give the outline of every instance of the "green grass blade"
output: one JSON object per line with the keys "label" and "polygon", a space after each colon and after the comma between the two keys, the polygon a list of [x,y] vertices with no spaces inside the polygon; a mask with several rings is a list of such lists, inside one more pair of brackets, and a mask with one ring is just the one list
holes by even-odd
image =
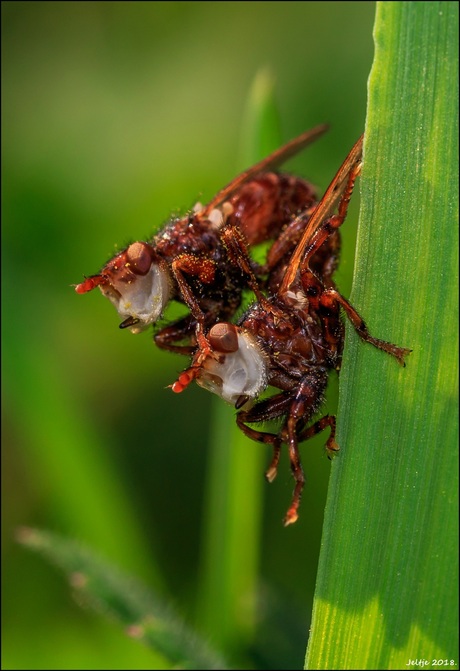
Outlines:
{"label": "green grass blade", "polygon": [[[200,597],[198,617],[201,628],[225,649],[237,651],[251,638],[256,620],[256,602],[262,516],[262,495],[265,452],[263,446],[253,443],[236,427],[235,410],[217,398],[213,398],[213,411],[210,424],[211,440],[211,452],[207,492],[205,498],[205,527]],[[248,167],[280,145],[273,81],[267,71],[261,71],[255,78],[249,97],[243,122],[242,143],[239,162],[242,168]]]}
{"label": "green grass blade", "polygon": [[67,576],[76,598],[79,602],[116,619],[124,626],[128,635],[141,641],[163,657],[162,664],[175,665],[185,669],[221,669],[228,668],[223,660],[210,650],[207,645],[186,628],[179,618],[150,591],[145,586],[138,584],[131,578],[120,573],[79,544],[47,532],[23,528],[18,535],[18,540],[27,547],[39,552],[61,569]]}
{"label": "green grass blade", "polygon": [[311,636],[306,659],[306,669],[401,669],[412,660],[426,660],[425,667],[433,668],[433,660],[444,660],[441,667],[458,668],[457,538],[458,348],[458,2],[379,2],[375,26],[375,59],[370,79],[362,189],[362,204],[352,300],[374,335],[413,349],[404,369],[369,345],[363,345],[349,326],[341,376],[338,438],[343,452],[334,464],[324,526],[324,542],[320,559]]}
{"label": "green grass blade", "polygon": [[260,70],[255,76],[247,102],[242,125],[238,166],[243,170],[269,154],[281,144],[283,140],[281,134],[279,113],[275,97],[275,80],[270,70],[266,68]]}

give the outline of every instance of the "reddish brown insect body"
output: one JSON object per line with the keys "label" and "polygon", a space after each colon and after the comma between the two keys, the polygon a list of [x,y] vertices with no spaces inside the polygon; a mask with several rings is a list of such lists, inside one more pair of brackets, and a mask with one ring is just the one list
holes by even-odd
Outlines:
{"label": "reddish brown insect body", "polygon": [[[322,404],[330,370],[340,368],[344,334],[340,313],[341,307],[363,340],[390,354],[404,366],[404,357],[411,351],[372,337],[358,313],[337,290],[331,277],[337,263],[339,244],[337,229],[344,223],[354,183],[361,170],[362,137],[353,148],[315,210],[301,214],[291,226],[304,232],[288,263],[270,277],[271,294],[266,298],[255,285],[257,300],[236,324],[220,323],[198,338],[199,347],[189,368],[173,386],[173,391],[180,392],[195,378],[199,384],[230,402],[238,409],[237,424],[243,432],[254,440],[273,445],[273,457],[266,474],[270,482],[276,476],[282,442],[287,444],[295,485],[292,501],[284,521],[286,525],[296,521],[305,480],[299,453],[298,444],[330,426],[330,435],[325,446],[330,456],[340,449],[335,440],[335,417],[326,415],[311,425],[311,420]],[[247,425],[283,417],[282,427],[277,434],[259,431]],[[250,261],[243,247],[235,243],[231,251],[241,254],[240,265],[250,270]],[[269,384],[282,390],[270,397],[252,404]]]}
{"label": "reddish brown insect body", "polygon": [[[76,287],[77,293],[86,293],[97,286],[114,304],[123,320],[120,326],[137,333],[158,320],[169,300],[174,299],[185,303],[190,308],[190,314],[158,332],[154,341],[163,348],[184,353],[193,351],[197,324],[202,332],[220,320],[230,320],[240,305],[243,290],[272,273],[270,282],[275,282],[301,235],[307,218],[293,222],[298,211],[311,211],[317,202],[313,187],[303,179],[272,171],[314,140],[326,130],[326,126],[320,126],[303,134],[236,178],[205,207],[196,206],[193,212],[186,217],[172,221],[149,243],[135,242],[111,259],[98,274],[90,277]],[[251,247],[264,241],[276,239],[263,266],[242,259],[241,254],[230,254],[225,240],[231,241],[243,233],[238,245]]]}

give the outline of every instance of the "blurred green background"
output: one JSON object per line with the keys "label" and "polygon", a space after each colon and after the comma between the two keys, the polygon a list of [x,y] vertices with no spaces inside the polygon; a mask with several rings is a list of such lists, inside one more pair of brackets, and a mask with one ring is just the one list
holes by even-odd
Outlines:
{"label": "blurred green background", "polygon": [[[71,286],[96,271],[127,242],[150,237],[170,216],[212,196],[241,169],[241,126],[250,87],[259,69],[268,67],[275,79],[283,142],[319,123],[330,122],[331,131],[288,166],[324,189],[364,127],[367,78],[373,58],[372,29],[375,5],[371,2],[106,2],[2,2],[2,150],[3,518],[3,669],[155,668],[155,656],[138,642],[128,639],[117,625],[76,606],[62,577],[41,559],[17,545],[14,532],[21,525],[44,527],[84,542],[114,564],[161,592],[193,626],[202,567],[203,515],[207,477],[211,396],[196,386],[176,397],[166,388],[186,365],[186,359],[154,349],[150,332],[135,336],[118,330],[117,312],[98,292],[78,297]],[[263,484],[263,532],[260,541],[260,586],[265,599],[259,630],[246,654],[254,668],[302,668],[310,619],[327,483],[331,467],[323,452],[324,436],[302,447],[307,482],[298,523],[285,530],[281,522],[290,499],[293,481],[285,457],[275,484]],[[346,296],[351,286],[358,197],[343,230],[343,260],[335,279]],[[337,384],[333,379],[325,410],[335,411]],[[248,440],[248,449],[267,449]]]}

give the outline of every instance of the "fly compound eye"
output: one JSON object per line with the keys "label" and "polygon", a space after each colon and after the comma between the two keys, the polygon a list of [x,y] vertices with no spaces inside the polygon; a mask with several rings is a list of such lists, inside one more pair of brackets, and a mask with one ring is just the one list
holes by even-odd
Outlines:
{"label": "fly compound eye", "polygon": [[218,323],[212,327],[208,335],[208,339],[213,349],[222,353],[230,353],[238,351],[238,334],[237,329],[233,324],[227,323]]}
{"label": "fly compound eye", "polygon": [[[205,359],[196,380],[200,386],[216,394],[234,406],[243,397],[250,401],[254,400],[265,388],[267,383],[267,365],[265,355],[254,339],[247,333],[240,330],[232,325],[225,325],[233,328],[224,331],[232,334],[230,343],[233,349],[222,356],[217,360],[211,356]],[[233,337],[236,336],[236,350]]]}
{"label": "fly compound eye", "polygon": [[128,247],[126,251],[127,259],[130,269],[133,272],[138,275],[146,275],[148,272],[152,263],[152,256],[150,247],[146,243],[140,242],[135,242]]}
{"label": "fly compound eye", "polygon": [[112,279],[111,284],[106,286],[100,285],[101,292],[112,302],[123,322],[123,328],[127,328],[133,333],[139,333],[158,320],[170,296],[170,285],[167,272],[160,266],[149,259],[150,269],[144,274],[132,275],[132,281],[128,282],[122,280]]}

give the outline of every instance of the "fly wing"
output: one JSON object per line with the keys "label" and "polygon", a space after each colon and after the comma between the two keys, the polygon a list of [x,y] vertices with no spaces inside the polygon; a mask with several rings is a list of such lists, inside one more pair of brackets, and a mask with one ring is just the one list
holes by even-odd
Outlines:
{"label": "fly wing", "polygon": [[328,128],[328,124],[323,124],[303,133],[275,151],[267,157],[240,174],[221,190],[217,194],[205,207],[200,213],[200,216],[207,216],[209,212],[217,207],[230,198],[243,184],[251,179],[255,174],[268,171],[277,168],[314,141],[324,133]]}
{"label": "fly wing", "polygon": [[[327,218],[332,215],[343,194],[348,182],[348,178],[352,169],[362,160],[363,134],[355,144],[348,155],[329,186],[324,195],[309,218],[308,222],[301,239],[298,244],[291,258],[282,283],[279,289],[279,293],[286,292],[295,280],[305,252],[313,236]],[[298,219],[305,215],[300,214]]]}

